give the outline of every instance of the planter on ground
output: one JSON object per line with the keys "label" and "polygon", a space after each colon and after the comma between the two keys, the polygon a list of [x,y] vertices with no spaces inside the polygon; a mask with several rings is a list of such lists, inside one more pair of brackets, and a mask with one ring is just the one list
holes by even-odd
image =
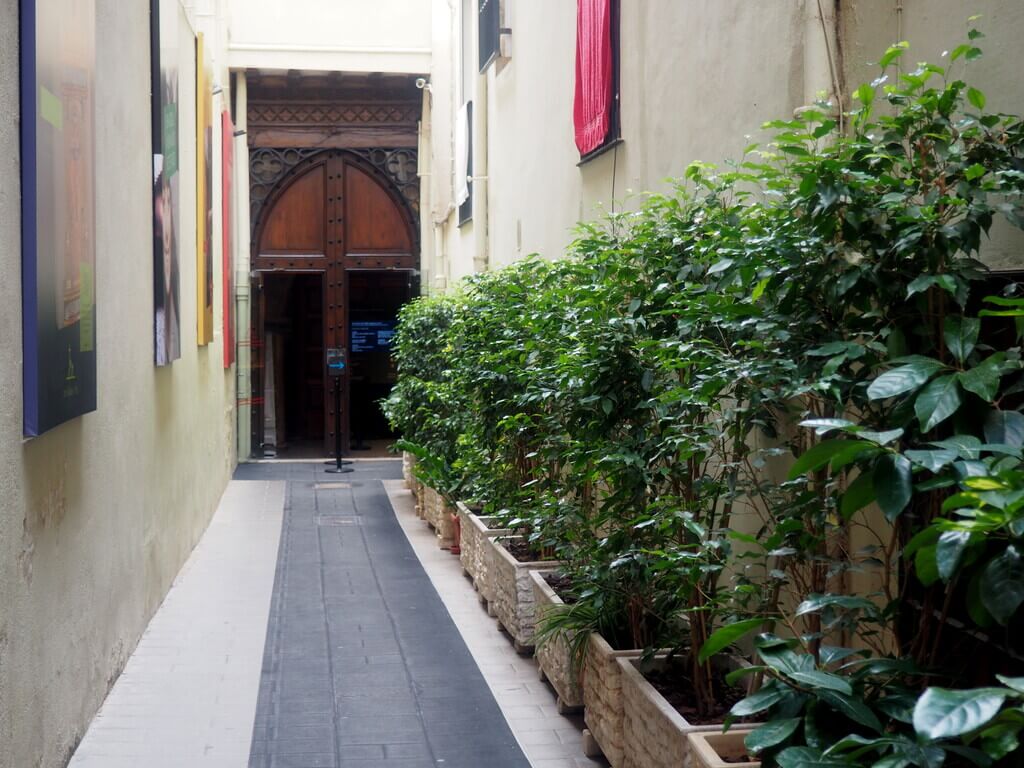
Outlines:
{"label": "planter on ground", "polygon": [[[618,658],[617,662],[620,672],[623,713],[622,768],[678,768],[691,765],[688,734],[699,732],[721,732],[723,725],[719,723],[700,725],[692,724],[681,715],[640,672],[640,658]],[[663,658],[654,658],[645,669],[660,668],[665,663]]]}
{"label": "planter on ground", "polygon": [[491,583],[493,590],[493,600],[489,607],[502,627],[512,637],[517,653],[526,654],[533,649],[535,628],[535,608],[533,584],[529,573],[535,569],[557,569],[561,563],[554,561],[519,562],[501,543],[522,539],[521,537],[509,536],[505,537],[491,537],[486,540],[493,556],[493,579]]}
{"label": "planter on ground", "polygon": [[457,505],[461,531],[461,544],[460,561],[464,570],[470,577],[484,602],[493,600],[493,592],[489,587],[489,573],[493,559],[487,539],[497,536],[507,536],[512,533],[508,529],[491,527],[495,524],[496,518],[476,515],[460,501]]}
{"label": "planter on ground", "polygon": [[621,691],[621,669],[618,663],[619,658],[640,658],[643,650],[637,649],[615,651],[600,634],[592,633],[589,640],[583,667],[582,683],[585,712],[584,751],[589,756],[595,756],[597,751],[602,752],[613,768],[620,768],[623,764],[623,725],[624,715]]}
{"label": "planter on ground", "polygon": [[[552,635],[536,646],[535,654],[543,678],[550,683],[557,693],[557,704],[559,712],[564,714],[579,710],[583,705],[583,694],[578,672],[575,665],[570,648],[571,637],[560,635]],[[545,575],[553,571],[531,571],[531,576],[535,602],[536,623],[540,623],[546,613],[564,604],[560,597],[545,579]]]}
{"label": "planter on ground", "polygon": [[732,729],[725,733],[719,728],[714,731],[695,732],[688,735],[690,759],[685,768],[758,768],[760,761],[744,759],[747,755],[744,739],[750,728]]}
{"label": "planter on ground", "polygon": [[450,549],[454,540],[454,534],[452,509],[445,499],[435,489],[423,486],[423,518],[434,530],[438,539],[439,547],[443,549]]}
{"label": "planter on ground", "polygon": [[415,493],[417,489],[418,481],[416,480],[414,471],[415,465],[415,456],[407,451],[403,451],[402,456],[402,469],[403,477],[406,487]]}

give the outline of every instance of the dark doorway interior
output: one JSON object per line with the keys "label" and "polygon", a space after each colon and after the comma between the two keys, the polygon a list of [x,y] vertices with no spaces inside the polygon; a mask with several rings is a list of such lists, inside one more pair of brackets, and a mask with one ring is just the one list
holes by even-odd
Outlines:
{"label": "dark doorway interior", "polygon": [[324,419],[323,276],[318,273],[270,273],[265,276],[266,315],[265,320],[266,366],[264,378],[265,450],[282,456],[321,455],[323,451]]}
{"label": "dark doorway interior", "polygon": [[394,437],[379,405],[380,400],[387,397],[395,380],[395,371],[390,352],[390,342],[399,308],[413,296],[413,272],[405,270],[353,270],[348,272],[349,300],[349,333],[351,365],[350,392],[351,443],[354,450],[366,447],[370,441],[388,440]]}

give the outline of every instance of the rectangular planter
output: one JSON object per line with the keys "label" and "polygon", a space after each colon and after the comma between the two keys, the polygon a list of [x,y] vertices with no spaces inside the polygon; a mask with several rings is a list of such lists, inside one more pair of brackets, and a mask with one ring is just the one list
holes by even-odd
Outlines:
{"label": "rectangular planter", "polygon": [[487,586],[489,569],[493,558],[486,540],[497,536],[507,536],[511,534],[511,530],[491,527],[497,519],[492,517],[482,517],[474,513],[460,501],[456,506],[461,523],[461,543],[460,562],[484,601],[493,600],[493,596]]}
{"label": "rectangular planter", "polygon": [[423,518],[434,530],[438,540],[439,548],[444,549],[450,549],[454,542],[454,534],[453,509],[441,495],[434,489],[424,486],[423,495],[424,499],[423,510]]}
{"label": "rectangular planter", "polygon": [[595,756],[591,739],[600,750],[613,768],[620,768],[623,764],[623,737],[624,713],[621,692],[621,670],[617,659],[641,658],[642,650],[638,649],[615,651],[600,634],[591,633],[584,662],[582,679],[585,723],[587,729],[584,733],[584,750],[588,756]]}
{"label": "rectangular planter", "polygon": [[[641,673],[639,658],[618,658],[617,662],[620,668],[622,701],[624,713],[623,726],[623,768],[691,768],[692,764],[689,735],[695,733],[721,733],[723,726],[721,722],[701,725],[691,724],[673,707]],[[726,657],[717,657],[723,666],[734,669],[744,662]],[[664,664],[664,658],[654,658],[647,669]]]}
{"label": "rectangular planter", "polygon": [[[535,654],[543,678],[549,682],[557,693],[557,704],[559,712],[564,714],[580,710],[583,705],[583,695],[579,672],[577,671],[569,646],[572,637],[559,636],[550,636],[542,643],[536,645]],[[552,571],[531,571],[531,576],[535,602],[535,617],[538,625],[547,611],[565,604],[544,578],[544,574]]]}
{"label": "rectangular planter", "polygon": [[553,561],[519,562],[501,543],[521,537],[491,537],[486,540],[493,557],[493,600],[490,606],[499,623],[512,638],[518,653],[527,654],[533,649],[535,626],[535,607],[533,587],[530,572],[534,570],[559,568],[560,562]]}
{"label": "rectangular planter", "polygon": [[747,751],[743,740],[750,729],[750,727],[730,729],[726,734],[718,730],[714,732],[692,732],[688,737],[691,759],[687,768],[756,768],[761,765],[760,761],[742,761]]}
{"label": "rectangular planter", "polygon": [[415,456],[408,452],[403,451],[402,456],[402,473],[405,484],[408,489],[415,492],[418,482],[415,477],[414,471],[415,463]]}

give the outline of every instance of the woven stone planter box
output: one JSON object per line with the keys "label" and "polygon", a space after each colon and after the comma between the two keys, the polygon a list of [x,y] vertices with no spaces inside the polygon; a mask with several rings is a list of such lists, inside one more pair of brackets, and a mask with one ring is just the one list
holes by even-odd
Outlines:
{"label": "woven stone planter box", "polygon": [[415,460],[415,456],[408,452],[402,452],[402,471],[404,482],[407,488],[415,493],[417,489],[418,482],[414,474]]}
{"label": "woven stone planter box", "polygon": [[490,587],[489,572],[492,568],[493,556],[487,540],[496,536],[507,536],[512,533],[507,529],[490,527],[495,523],[495,518],[478,516],[462,503],[458,502],[457,508],[461,526],[461,544],[460,561],[464,570],[468,574],[479,593],[482,601],[493,600],[493,591]]}
{"label": "woven stone planter box", "polygon": [[561,564],[556,561],[519,562],[501,543],[522,537],[501,537],[491,537],[486,540],[492,553],[493,577],[491,584],[493,596],[490,606],[500,625],[512,637],[517,653],[526,654],[533,650],[535,630],[535,599],[530,571],[541,569],[549,570],[558,568]]}
{"label": "woven stone planter box", "polygon": [[[571,638],[554,634],[535,646],[535,656],[541,671],[542,678],[547,680],[556,691],[558,710],[564,714],[582,709],[583,703],[583,693],[579,674],[575,666],[569,646]],[[539,625],[546,613],[559,606],[565,604],[544,578],[546,571],[532,571],[531,575],[536,606],[536,620]]]}
{"label": "woven stone planter box", "polygon": [[[643,675],[638,667],[640,660],[636,658],[620,658],[616,660],[620,668],[621,692],[624,713],[622,750],[623,756],[622,768],[691,768],[688,734],[700,731],[722,731],[722,724],[696,725],[690,723],[676,711]],[[661,660],[653,660],[652,665],[657,666]]]}
{"label": "woven stone planter box", "polygon": [[585,712],[584,751],[590,756],[595,756],[594,744],[614,768],[620,768],[623,764],[623,736],[624,714],[621,686],[621,668],[618,663],[618,659],[640,658],[642,651],[638,649],[615,651],[600,634],[591,633],[584,662],[582,681]]}
{"label": "woven stone planter box", "polygon": [[742,759],[747,753],[744,740],[751,727],[729,729],[725,734],[721,730],[691,733],[688,737],[691,760],[686,768],[756,768],[761,765],[760,761],[743,761]]}
{"label": "woven stone planter box", "polygon": [[438,492],[431,488],[424,486],[423,496],[424,500],[423,505],[424,509],[423,518],[435,531],[440,549],[450,549],[454,543],[454,534],[453,509]]}

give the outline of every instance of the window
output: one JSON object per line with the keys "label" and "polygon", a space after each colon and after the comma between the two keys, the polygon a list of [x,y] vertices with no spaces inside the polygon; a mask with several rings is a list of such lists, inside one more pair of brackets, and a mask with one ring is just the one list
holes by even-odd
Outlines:
{"label": "window", "polygon": [[583,162],[602,153],[620,142],[619,45],[619,0],[577,0],[576,80],[574,106],[574,124],[576,144]]}
{"label": "window", "polygon": [[498,57],[500,52],[500,38],[501,30],[500,26],[501,6],[500,0],[478,0],[478,42],[479,72],[484,72],[488,65]]}
{"label": "window", "polygon": [[456,181],[455,190],[458,209],[458,221],[459,227],[472,219],[473,203],[473,183],[472,179],[473,169],[473,105],[472,101],[468,101],[457,114],[456,136]]}

